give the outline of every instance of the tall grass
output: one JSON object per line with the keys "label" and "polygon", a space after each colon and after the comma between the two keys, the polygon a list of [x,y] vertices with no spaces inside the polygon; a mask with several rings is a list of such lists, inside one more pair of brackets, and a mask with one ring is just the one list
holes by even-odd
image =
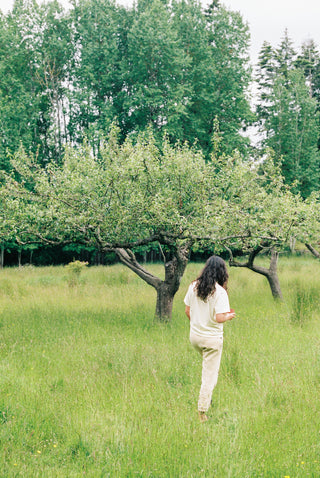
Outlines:
{"label": "tall grass", "polygon": [[[250,271],[239,269],[230,269],[230,301],[238,316],[225,326],[224,350],[218,385],[214,392],[209,421],[205,424],[198,423],[196,410],[201,370],[199,357],[189,344],[187,320],[184,315],[183,298],[188,284],[198,273],[200,265],[189,264],[175,300],[172,323],[168,325],[154,323],[155,292],[127,269],[120,266],[87,268],[83,270],[77,284],[69,287],[67,270],[62,267],[7,269],[0,272],[0,477],[102,477],[217,477],[292,477],[320,477],[320,432],[319,417],[320,365],[319,346],[320,328],[317,292],[320,288],[320,265],[310,257],[280,260],[280,278],[285,298],[284,303],[274,303],[266,280]],[[160,266],[152,266],[153,270],[160,274]]]}

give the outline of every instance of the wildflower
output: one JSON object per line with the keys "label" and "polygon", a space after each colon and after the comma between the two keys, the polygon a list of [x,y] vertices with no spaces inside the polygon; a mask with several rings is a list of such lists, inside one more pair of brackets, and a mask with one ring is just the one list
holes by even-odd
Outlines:
{"label": "wildflower", "polygon": [[38,452],[36,453],[41,454],[41,451],[39,450],[36,451]]}

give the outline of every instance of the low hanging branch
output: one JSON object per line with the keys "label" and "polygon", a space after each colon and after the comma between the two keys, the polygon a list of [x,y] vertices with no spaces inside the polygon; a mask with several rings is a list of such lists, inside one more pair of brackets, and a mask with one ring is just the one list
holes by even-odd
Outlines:
{"label": "low hanging branch", "polygon": [[[239,262],[234,259],[233,254],[231,249],[225,246],[229,254],[229,262],[230,266],[237,267],[244,267],[248,268],[254,272],[258,273],[266,277],[269,283],[271,290],[274,299],[278,299],[282,300],[283,298],[277,271],[277,267],[279,254],[274,247],[268,247],[261,245],[259,245],[249,253],[248,261],[244,263]],[[270,262],[269,269],[261,266],[257,266],[254,262],[256,258],[262,251],[268,249],[271,251]]]}
{"label": "low hanging branch", "polygon": [[114,251],[117,256],[122,263],[129,268],[147,283],[156,289],[160,286],[161,280],[149,272],[143,267],[139,264],[133,252],[129,249],[119,248],[115,248]]}
{"label": "low hanging branch", "polygon": [[320,258],[320,254],[311,244],[307,243],[305,244],[307,248],[316,258]]}

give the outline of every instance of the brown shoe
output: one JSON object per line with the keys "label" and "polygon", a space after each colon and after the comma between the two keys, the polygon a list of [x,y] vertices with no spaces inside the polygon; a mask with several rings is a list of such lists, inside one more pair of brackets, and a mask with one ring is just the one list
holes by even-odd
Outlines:
{"label": "brown shoe", "polygon": [[205,412],[201,411],[198,412],[200,422],[203,423],[207,421],[208,419],[208,418]]}

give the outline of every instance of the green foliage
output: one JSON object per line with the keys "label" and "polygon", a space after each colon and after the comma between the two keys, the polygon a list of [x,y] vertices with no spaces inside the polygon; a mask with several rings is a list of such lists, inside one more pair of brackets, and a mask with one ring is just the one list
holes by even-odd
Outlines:
{"label": "green foliage", "polygon": [[[49,239],[80,241],[98,245],[102,249],[112,248],[115,244],[147,240],[148,237],[161,231],[180,236],[187,227],[194,232],[198,229],[198,221],[201,215],[205,218],[202,203],[206,196],[208,187],[205,183],[206,173],[206,164],[201,154],[184,146],[173,148],[166,142],[163,148],[163,155],[158,151],[151,136],[146,140],[141,138],[135,146],[128,140],[120,147],[115,137],[111,136],[108,142],[101,149],[101,158],[97,159],[92,156],[88,147],[84,146],[80,151],[69,148],[66,153],[62,167],[51,166],[45,171],[41,169],[33,169],[32,162],[26,162],[24,157],[17,155],[14,164],[20,175],[27,181],[32,176],[34,183],[34,192],[23,196],[18,192],[18,197],[23,203],[23,212],[29,228]],[[8,178],[12,189],[19,188],[18,184]]]}
{"label": "green foliage", "polygon": [[91,0],[77,2],[70,14],[69,23],[73,25],[73,38],[75,55],[71,71],[69,73],[72,78],[72,86],[67,93],[70,103],[70,120],[68,126],[70,137],[73,141],[82,142],[84,137],[88,138],[96,153],[99,149],[100,140],[109,128],[112,120],[116,117],[122,117],[123,74],[126,73],[122,63],[126,57],[126,44],[127,26],[130,16],[125,9],[115,5],[112,1]]}
{"label": "green foliage", "polygon": [[296,181],[294,188],[296,192],[300,191],[304,197],[309,196],[311,192],[317,190],[319,186],[319,161],[320,155],[317,147],[319,115],[317,113],[317,105],[315,99],[311,98],[309,90],[301,71],[295,70],[288,73],[285,84],[282,77],[278,77],[274,84],[272,99],[273,103],[273,113],[265,123],[269,136],[266,142],[275,151],[287,184],[292,184]]}
{"label": "green foliage", "polygon": [[256,76],[256,81],[258,92],[258,101],[256,109],[259,125],[263,124],[264,120],[269,117],[269,110],[272,103],[270,98],[272,91],[274,79],[276,75],[276,65],[275,50],[269,43],[265,41],[262,46],[259,54],[258,69]]}
{"label": "green foliage", "polygon": [[[181,244],[186,240],[198,242],[200,246],[216,244],[223,248],[225,244],[245,250],[264,241],[269,245],[286,243],[290,236],[296,237],[302,220],[306,230],[314,218],[311,211],[313,203],[303,203],[298,196],[294,196],[283,183],[279,167],[275,166],[271,154],[261,165],[245,161],[237,153],[231,158],[214,158],[207,163],[201,153],[184,145],[171,146],[165,139],[160,153],[151,134],[140,137],[135,145],[128,139],[123,145],[118,144],[115,129],[106,143],[101,145],[99,158],[94,158],[86,144],[81,150],[71,148],[67,150],[61,166],[49,165],[46,170],[35,167],[34,162],[21,152],[15,158],[13,165],[23,181],[20,185],[8,176],[5,193],[12,204],[18,203],[17,212],[11,211],[11,220],[16,221],[17,233],[22,243],[30,236],[49,242],[85,244],[106,251],[119,247],[135,247],[160,242],[164,247]],[[32,185],[32,192],[25,189],[24,184]]]}
{"label": "green foliage", "polygon": [[68,282],[69,286],[73,287],[74,286],[79,285],[80,279],[80,275],[83,270],[88,264],[88,262],[78,261],[79,260],[68,263],[65,267],[68,273]]}
{"label": "green foliage", "polygon": [[247,91],[251,77],[251,70],[249,64],[248,48],[250,37],[248,26],[244,22],[239,12],[232,12],[220,6],[207,17],[210,43],[212,51],[213,73],[213,86],[206,108],[210,107],[211,113],[210,123],[212,128],[216,117],[218,121],[223,140],[221,146],[224,153],[231,154],[235,148],[244,153],[249,140],[238,134],[242,127],[246,126],[253,121],[253,115],[248,102]]}
{"label": "green foliage", "polygon": [[295,65],[293,64],[297,54],[293,47],[293,42],[290,38],[287,29],[286,29],[283,37],[281,42],[279,46],[276,50],[276,54],[277,72],[279,75],[284,77],[284,79],[287,79],[289,72],[294,69]]}
{"label": "green foliage", "polygon": [[262,164],[246,162],[238,154],[223,163],[217,162],[216,166],[221,168],[215,176],[218,184],[217,193],[214,202],[221,211],[213,227],[213,231],[218,227],[220,240],[217,241],[223,249],[227,244],[232,249],[238,249],[245,253],[250,251],[259,244],[267,248],[273,245],[281,247],[289,240],[290,236],[297,237],[301,223],[299,215],[303,208],[311,213],[311,209],[306,205],[285,186],[279,168],[274,162],[271,151]]}
{"label": "green foliage", "polygon": [[187,83],[185,73],[190,67],[190,59],[183,49],[169,8],[159,0],[154,0],[136,15],[128,35],[128,67],[126,82],[129,86],[125,108],[128,112],[128,130],[143,131],[150,125],[157,131],[163,131],[164,127],[170,136],[183,139],[183,124],[188,112],[187,108],[189,100],[191,85]]}
{"label": "green foliage", "polygon": [[2,140],[0,147],[0,166],[4,169],[9,170],[8,154],[17,152],[21,143],[27,152],[32,152],[40,163],[45,163],[53,158],[57,160],[61,157],[63,144],[68,140],[66,129],[66,109],[65,86],[70,68],[70,59],[72,55],[70,25],[61,6],[56,1],[40,6],[36,2],[16,1],[13,10],[1,19],[0,48],[0,128]]}
{"label": "green foliage", "polygon": [[318,68],[320,58],[313,42],[303,44],[299,55],[293,50],[291,41],[286,31],[279,48],[275,49],[265,42],[260,53],[257,79],[259,91],[259,99],[257,107],[258,120],[263,138],[262,145],[274,148],[277,163],[281,165],[281,170],[287,184],[292,185],[295,192],[300,192],[303,197],[308,197],[312,191],[317,191],[319,187],[319,161],[320,155],[318,147],[319,133],[319,110],[318,93],[319,87]]}
{"label": "green foliage", "polygon": [[193,144],[197,141],[208,159],[211,149],[211,138],[214,117],[218,117],[222,131],[227,137],[228,152],[245,143],[239,132],[244,122],[251,119],[246,93],[250,77],[248,66],[248,31],[240,16],[221,7],[205,16],[197,0],[166,2],[156,0],[141,2],[135,7],[125,8],[109,0],[79,0],[67,13],[56,0],[39,5],[35,2],[17,0],[12,12],[0,18],[0,131],[3,139],[0,146],[0,167],[9,171],[8,153],[15,154],[21,143],[28,153],[32,152],[40,164],[44,165],[51,161],[60,162],[67,143],[80,144],[87,138],[95,154],[99,154],[101,141],[109,130],[112,122],[117,121],[121,131],[121,141],[130,136],[134,137],[151,126],[158,143],[166,131],[172,144],[179,140]]}

